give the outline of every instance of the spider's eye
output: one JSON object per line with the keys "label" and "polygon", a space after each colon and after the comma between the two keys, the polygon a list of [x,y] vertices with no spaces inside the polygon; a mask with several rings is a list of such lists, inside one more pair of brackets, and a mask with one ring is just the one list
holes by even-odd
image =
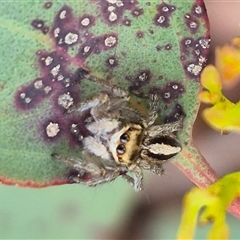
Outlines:
{"label": "spider's eye", "polygon": [[117,153],[121,155],[125,153],[125,149],[126,150],[124,145],[123,144],[119,144],[121,145],[118,145],[117,149]]}
{"label": "spider's eye", "polygon": [[127,133],[123,133],[125,134],[121,135],[120,140],[122,143],[125,143],[129,141],[129,135]]}

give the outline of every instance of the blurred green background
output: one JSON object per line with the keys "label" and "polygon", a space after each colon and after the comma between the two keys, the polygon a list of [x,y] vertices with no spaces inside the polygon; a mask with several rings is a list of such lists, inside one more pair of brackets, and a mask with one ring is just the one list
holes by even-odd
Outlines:
{"label": "blurred green background", "polygon": [[[129,185],[123,179],[118,179],[111,183],[94,188],[90,188],[79,185],[65,185],[39,189],[21,188],[10,186],[0,186],[0,239],[174,239],[177,231],[181,212],[181,204],[183,193],[189,189],[192,185],[170,162],[165,165],[166,172],[161,178],[146,174],[145,191],[141,193],[135,193]],[[231,229],[231,239],[239,239],[239,220],[229,215],[227,220]],[[195,239],[206,239],[207,231],[209,227],[199,227]]]}

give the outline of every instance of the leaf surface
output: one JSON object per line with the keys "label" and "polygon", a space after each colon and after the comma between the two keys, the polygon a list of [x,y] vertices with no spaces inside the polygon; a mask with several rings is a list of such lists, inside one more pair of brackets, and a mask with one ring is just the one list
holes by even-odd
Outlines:
{"label": "leaf surface", "polygon": [[216,178],[214,172],[195,148],[191,140],[192,126],[196,116],[199,104],[197,94],[200,88],[199,75],[204,65],[209,50],[209,30],[207,16],[203,1],[132,1],[128,0],[122,1],[90,0],[88,1],[71,1],[65,4],[61,1],[45,2],[33,1],[13,3],[9,2],[2,2],[0,9],[1,56],[0,63],[1,67],[0,76],[0,113],[1,117],[0,130],[0,179],[3,183],[37,187],[68,183],[69,170],[67,166],[51,158],[51,153],[57,153],[65,156],[76,157],[81,156],[81,137],[85,134],[83,118],[67,115],[65,111],[69,104],[76,103],[99,91],[94,83],[79,79],[78,70],[81,66],[87,69],[93,74],[132,92],[132,105],[145,114],[148,107],[149,100],[145,97],[154,92],[159,94],[161,100],[159,107],[159,122],[170,122],[176,120],[181,114],[185,114],[184,129],[179,134],[179,138],[183,146],[183,151],[173,160],[193,182],[200,186],[205,186],[213,182]]}

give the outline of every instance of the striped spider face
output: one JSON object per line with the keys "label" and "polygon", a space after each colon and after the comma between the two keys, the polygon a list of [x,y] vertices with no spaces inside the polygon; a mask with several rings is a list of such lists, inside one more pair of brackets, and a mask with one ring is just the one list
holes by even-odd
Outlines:
{"label": "striped spider face", "polygon": [[[68,114],[76,113],[81,114],[86,111],[90,111],[91,121],[86,123],[86,127],[91,134],[83,138],[83,159],[75,159],[67,158],[54,154],[58,159],[68,164],[72,169],[72,173],[69,177],[70,181],[85,184],[89,186],[95,186],[99,184],[111,181],[120,176],[127,180],[137,191],[142,190],[142,170],[149,170],[156,174],[161,175],[163,171],[162,165],[163,161],[171,158],[181,151],[181,145],[174,134],[178,130],[182,129],[183,117],[176,122],[159,125],[154,125],[157,116],[158,108],[158,99],[157,95],[150,95],[150,110],[148,116],[144,117],[136,110],[128,106],[129,99],[128,92],[116,86],[110,86],[105,84],[104,87],[112,93],[110,94],[104,93],[100,93],[76,105],[68,110]],[[99,80],[90,78],[85,72],[84,77],[99,83]]]}

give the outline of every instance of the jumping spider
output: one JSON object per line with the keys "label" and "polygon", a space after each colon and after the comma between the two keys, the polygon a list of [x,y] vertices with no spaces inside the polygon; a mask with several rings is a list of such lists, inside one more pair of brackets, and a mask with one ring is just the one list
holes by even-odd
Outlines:
{"label": "jumping spider", "polygon": [[86,128],[93,134],[82,139],[84,149],[82,158],[70,158],[61,156],[57,154],[53,154],[54,157],[67,164],[72,168],[72,172],[69,178],[72,183],[81,183],[90,186],[95,186],[99,184],[111,181],[120,176],[127,180],[133,187],[137,191],[142,190],[143,180],[142,170],[149,170],[155,174],[160,175],[163,173],[162,162],[172,157],[181,151],[181,145],[173,133],[182,129],[183,116],[176,122],[159,125],[153,125],[158,115],[158,96],[155,94],[150,95],[150,109],[147,117],[144,118],[136,109],[126,106],[130,99],[128,92],[116,86],[112,86],[103,81],[89,75],[87,71],[81,69],[79,74],[83,77],[97,83],[104,87],[110,93],[99,93],[90,98],[85,101],[79,103],[68,110],[68,114],[74,113],[81,114],[86,111],[90,111],[91,121],[86,123]]}

